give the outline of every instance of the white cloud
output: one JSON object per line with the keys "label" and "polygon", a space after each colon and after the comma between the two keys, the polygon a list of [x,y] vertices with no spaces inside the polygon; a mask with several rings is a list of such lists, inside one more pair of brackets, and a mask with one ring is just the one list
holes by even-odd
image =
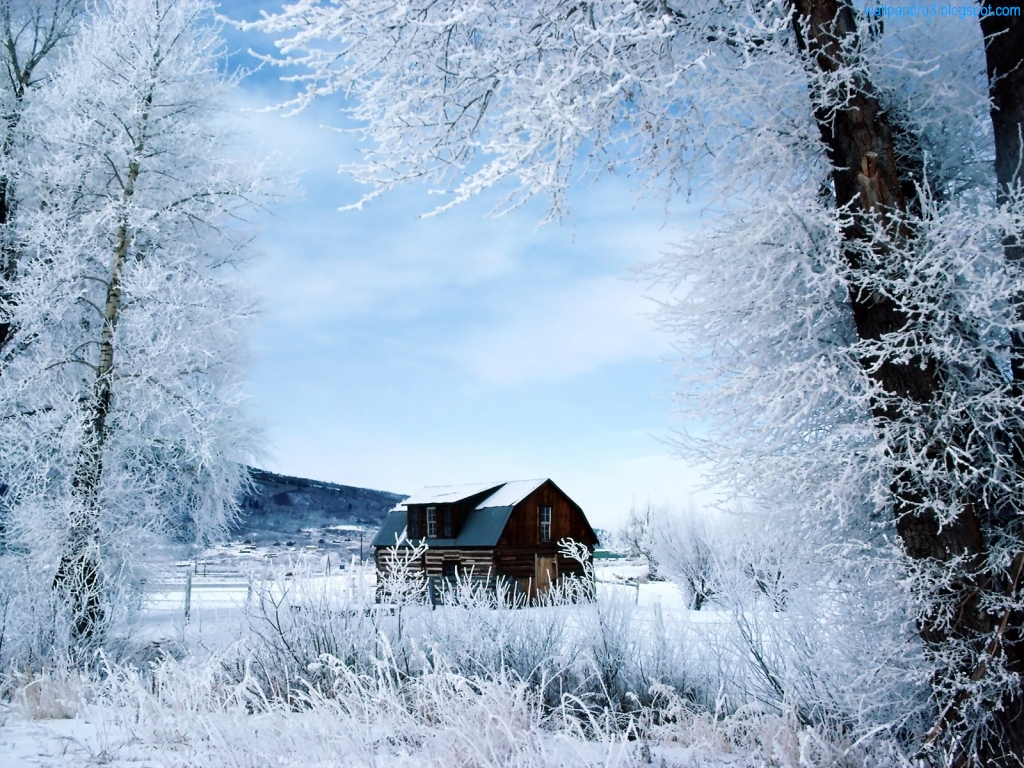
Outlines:
{"label": "white cloud", "polygon": [[448,355],[480,381],[493,384],[516,385],[534,381],[551,381],[585,373],[602,366],[634,359],[655,359],[670,352],[667,336],[657,333],[650,315],[654,307],[652,302],[644,297],[639,284],[613,276],[605,276],[586,280],[562,290],[522,291],[507,299],[500,318],[493,326],[473,329],[455,346],[448,350]]}

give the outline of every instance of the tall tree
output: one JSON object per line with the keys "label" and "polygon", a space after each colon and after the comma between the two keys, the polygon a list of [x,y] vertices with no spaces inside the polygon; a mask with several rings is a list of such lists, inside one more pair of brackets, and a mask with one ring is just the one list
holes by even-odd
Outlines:
{"label": "tall tree", "polygon": [[100,639],[111,618],[110,579],[139,561],[132,551],[148,531],[204,540],[223,528],[234,513],[253,436],[241,406],[242,327],[254,308],[238,284],[238,268],[246,258],[250,238],[238,223],[265,200],[269,186],[258,166],[233,155],[221,111],[233,82],[222,73],[221,44],[211,5],[203,0],[113,0],[92,13],[62,58],[56,76],[23,119],[39,142],[21,188],[26,200],[18,220],[24,251],[13,293],[15,338],[24,350],[10,360],[0,381],[0,397],[7,412],[0,422],[0,462],[10,478],[8,496],[14,546],[48,568],[52,586],[68,613],[72,636],[82,643]]}
{"label": "tall tree", "polygon": [[[922,197],[937,194],[923,175],[922,150],[913,129],[899,124],[894,110],[884,108],[866,67],[859,64],[862,33],[851,4],[830,0],[796,0],[792,17],[798,46],[819,77],[840,76],[831,87],[816,83],[810,88],[815,117],[831,166],[836,208],[851,211],[843,236],[850,306],[858,339],[871,343],[861,363],[879,385],[871,407],[880,434],[901,430],[908,438],[887,441],[892,468],[892,512],[906,553],[935,572],[930,579],[941,584],[919,622],[923,639],[940,655],[950,657],[937,682],[942,692],[939,718],[927,738],[933,741],[961,715],[960,709],[996,664],[1002,668],[994,674],[1018,676],[1024,673],[1024,659],[1016,637],[1021,618],[1017,592],[1024,549],[1019,541],[1019,510],[1006,510],[1007,494],[1020,494],[1019,475],[1013,470],[1013,484],[1005,490],[967,479],[966,474],[996,470],[1002,462],[1020,464],[1021,427],[1014,413],[1021,401],[1010,392],[996,418],[1009,429],[1002,435],[991,432],[979,441],[971,418],[948,420],[951,392],[962,392],[956,362],[920,343],[902,344],[901,354],[884,349],[885,341],[908,333],[935,335],[924,313],[927,299],[897,285],[910,276],[920,258],[914,228]],[[999,715],[993,719],[994,732],[964,752],[988,763],[1024,755],[1024,690],[1012,683],[1001,693],[988,692]],[[998,397],[1007,386],[983,364],[974,371],[983,392]],[[996,130],[996,169],[1006,165],[1006,140],[1015,130]],[[989,88],[997,95],[1003,87],[991,62],[994,46],[1005,41],[989,36]],[[946,338],[972,341],[970,327],[946,329]],[[1013,98],[993,103],[993,115],[1002,119]],[[1002,201],[1010,200],[1010,181],[997,175]],[[937,473],[946,475],[948,487],[939,491],[933,487]],[[928,431],[924,438],[912,438],[905,429]],[[1009,547],[992,557],[1001,537]],[[902,130],[903,147],[896,145]]]}
{"label": "tall tree", "polygon": [[681,301],[665,309],[664,322],[694,341],[687,367],[705,374],[682,398],[720,426],[713,442],[687,440],[688,449],[715,459],[729,482],[825,541],[830,525],[871,557],[883,558],[879,537],[895,534],[904,558],[897,561],[924,653],[935,710],[917,736],[925,750],[941,745],[951,762],[1010,766],[1024,760],[1024,662],[1020,647],[1024,429],[1020,380],[1023,287],[1018,256],[1024,202],[1020,189],[1020,21],[994,14],[995,3],[904,24],[857,11],[849,0],[723,0],[706,4],[617,0],[500,3],[302,0],[253,26],[282,35],[280,64],[305,67],[295,109],[327,93],[351,96],[350,111],[373,144],[353,173],[374,187],[360,204],[404,181],[419,179],[443,186],[454,204],[494,186],[508,191],[499,211],[535,194],[552,195],[552,216],[562,212],[569,182],[582,163],[584,174],[621,168],[670,195],[698,177],[729,209],[708,238],[686,244],[659,269],[684,290]]}

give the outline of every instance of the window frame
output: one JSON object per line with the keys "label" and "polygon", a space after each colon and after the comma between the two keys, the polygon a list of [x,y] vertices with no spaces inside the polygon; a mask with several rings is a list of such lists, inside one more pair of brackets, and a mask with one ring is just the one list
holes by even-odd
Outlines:
{"label": "window frame", "polygon": [[[541,543],[549,543],[552,538],[552,533],[553,507],[549,505],[538,506],[539,528],[539,537]],[[545,521],[545,512],[547,518]]]}
{"label": "window frame", "polygon": [[426,538],[437,538],[437,511],[435,506],[428,506],[426,509]]}

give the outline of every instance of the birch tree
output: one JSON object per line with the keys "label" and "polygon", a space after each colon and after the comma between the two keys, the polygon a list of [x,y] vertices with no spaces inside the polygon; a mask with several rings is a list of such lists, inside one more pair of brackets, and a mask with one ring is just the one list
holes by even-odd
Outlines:
{"label": "birch tree", "polygon": [[18,234],[25,247],[13,293],[15,338],[22,351],[7,362],[0,385],[3,406],[0,464],[7,477],[12,545],[45,573],[66,611],[73,640],[83,644],[100,640],[111,619],[110,589],[138,563],[147,534],[169,534],[202,542],[221,532],[233,514],[254,438],[242,406],[243,330],[255,307],[238,285],[238,268],[247,259],[249,236],[240,221],[267,199],[269,185],[258,165],[232,156],[226,122],[219,115],[233,83],[222,74],[221,45],[211,6],[203,0],[111,0],[103,9],[95,9],[62,58],[57,75],[25,119],[40,141],[36,159],[25,175]]}
{"label": "birch tree", "polygon": [[[721,0],[711,3],[620,0],[526,2],[418,2],[302,0],[252,25],[280,36],[278,64],[299,68],[293,110],[329,94],[345,94],[348,113],[369,145],[362,163],[347,169],[371,188],[356,207],[406,181],[423,180],[448,197],[441,210],[487,190],[498,191],[497,214],[536,194],[550,197],[552,218],[564,213],[570,182],[609,171],[629,173],[645,192],[672,196],[700,185],[702,199],[726,203],[723,216],[651,271],[679,290],[660,316],[690,353],[681,367],[680,410],[711,425],[702,436],[682,436],[680,450],[712,463],[740,497],[755,499],[843,576],[814,583],[848,584],[854,568],[881,592],[850,588],[848,604],[858,600],[898,629],[902,612],[911,611],[932,696],[920,722],[900,721],[922,753],[956,764],[1017,765],[1024,758],[1022,473],[1024,454],[1021,379],[1024,331],[1019,247],[1024,215],[1020,176],[1024,32],[1016,5],[1006,15],[989,3],[901,23],[857,11],[850,0]],[[903,588],[889,594],[874,576],[881,569]]]}

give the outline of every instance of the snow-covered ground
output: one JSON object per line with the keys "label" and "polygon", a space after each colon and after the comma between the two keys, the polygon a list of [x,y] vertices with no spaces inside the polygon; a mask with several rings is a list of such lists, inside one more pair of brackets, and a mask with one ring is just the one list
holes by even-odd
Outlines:
{"label": "snow-covered ground", "polygon": [[[185,624],[186,585],[190,576],[189,625],[206,625],[237,621],[252,598],[253,582],[282,578],[285,585],[294,574],[299,574],[303,580],[321,584],[329,593],[340,594],[358,588],[372,588],[374,573],[369,566],[360,569],[355,558],[343,563],[322,554],[295,549],[273,557],[257,548],[235,543],[211,550],[192,561],[180,561],[164,566],[146,586],[146,612],[141,622],[146,639],[157,641],[162,637],[178,639]],[[597,561],[595,571],[599,600],[616,600],[646,608],[658,606],[667,613],[690,616],[678,586],[666,581],[648,582],[646,563],[627,560]]]}
{"label": "snow-covered ground", "polygon": [[[587,721],[542,701],[536,690],[514,675],[475,679],[446,666],[426,668],[398,688],[381,682],[385,677],[357,674],[339,666],[331,698],[311,693],[290,704],[259,699],[255,715],[248,671],[234,692],[225,689],[221,673],[234,643],[244,636],[255,605],[279,604],[289,619],[303,615],[305,600],[352,601],[354,596],[372,594],[375,569],[350,561],[343,570],[309,553],[294,551],[291,561],[267,563],[242,552],[227,551],[193,562],[169,563],[150,580],[140,638],[154,648],[192,649],[178,661],[165,661],[158,684],[131,671],[85,679],[49,677],[27,681],[23,694],[0,713],[0,768],[84,768],[101,765],[117,768],[241,768],[329,766],[674,766],[817,765],[800,755],[838,755],[825,738],[783,716],[755,712],[756,718],[719,719],[666,693],[661,724],[637,722],[633,731],[599,720]],[[608,606],[607,619],[623,622],[635,652],[637,639],[696,630],[712,632],[725,615],[687,610],[679,590],[668,582],[647,582],[643,563],[615,560],[597,563],[598,603]],[[475,632],[457,608],[441,608],[421,614],[457,655],[460,643],[488,643],[486,631],[469,639],[460,636]],[[545,614],[572,634],[600,631],[586,613],[566,606],[527,610],[543,624]],[[186,582],[191,581],[189,618],[185,618]]]}
{"label": "snow-covered ground", "polygon": [[[207,551],[191,561],[171,561],[157,568],[146,586],[145,609],[138,630],[138,639],[155,647],[223,646],[241,635],[254,589],[288,590],[297,573],[304,588],[339,596],[373,588],[374,570],[353,560],[345,564],[329,562],[326,556],[300,548],[289,548],[274,558],[261,548],[236,542]],[[166,768],[216,764],[211,742],[199,749],[187,739],[155,740],[109,707],[84,704],[74,687],[45,678],[28,685],[23,697],[0,713],[0,767],[5,768],[36,766],[148,766]],[[599,595],[652,605],[658,602],[677,605],[670,585],[637,583],[645,570],[641,564],[615,562],[600,568]],[[266,731],[308,731],[314,714],[280,713],[260,716]],[[210,732],[204,737],[227,744],[232,718],[222,712],[219,717],[205,716],[201,727]],[[403,758],[399,751],[389,764],[419,764],[412,753]],[[233,757],[222,764],[254,764],[235,748]],[[293,747],[293,754],[308,753],[308,739],[304,749]],[[338,751],[321,744],[325,757]],[[283,732],[274,737],[279,744],[289,740]],[[600,764],[602,755],[594,752],[593,759]],[[175,726],[188,730],[187,721]],[[577,747],[591,749],[583,740]],[[189,610],[186,619],[186,594]]]}

